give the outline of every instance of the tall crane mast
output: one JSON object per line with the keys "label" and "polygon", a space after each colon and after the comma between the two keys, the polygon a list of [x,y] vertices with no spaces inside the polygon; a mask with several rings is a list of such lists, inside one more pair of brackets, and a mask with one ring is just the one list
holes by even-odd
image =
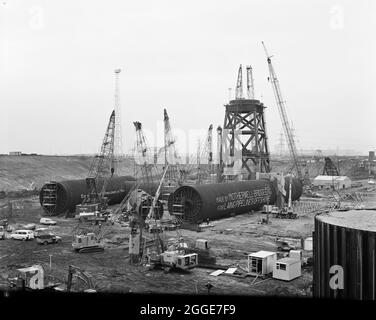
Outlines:
{"label": "tall crane mast", "polygon": [[300,161],[297,150],[293,134],[288,119],[285,105],[280,88],[279,82],[278,80],[271,61],[271,56],[269,56],[266,47],[264,43],[262,42],[267,58],[268,67],[270,76],[269,79],[271,82],[273,90],[275,96],[283,127],[285,135],[288,145],[290,153],[292,159],[297,172],[297,176],[301,181],[305,180],[302,174]]}
{"label": "tall crane mast", "polygon": [[[86,197],[83,203],[87,203],[100,202],[104,198],[104,194],[106,190],[109,180],[113,175],[115,170],[114,161],[114,145],[115,123],[115,111],[112,111],[107,128],[101,147],[100,153],[94,157],[86,181],[88,189],[88,197]],[[100,187],[100,182],[102,184]]]}
{"label": "tall crane mast", "polygon": [[254,99],[255,95],[254,88],[254,82],[252,68],[250,65],[246,67],[247,73],[247,93],[248,99]]}
{"label": "tall crane mast", "polygon": [[[213,138],[212,136],[213,126],[211,123],[208,129],[208,131],[202,151],[199,148],[198,153],[198,182],[201,183],[202,176],[204,171],[202,167],[207,166],[206,174],[210,175],[212,173],[213,169]],[[204,164],[201,163],[201,159],[204,159],[208,162]]]}
{"label": "tall crane mast", "polygon": [[172,132],[170,120],[166,109],[164,109],[164,144],[165,166],[169,168],[166,177],[166,181],[174,181],[179,183],[183,180],[181,168],[179,164],[178,154],[176,148],[176,140]]}
{"label": "tall crane mast", "polygon": [[139,157],[137,162],[140,166],[141,170],[142,178],[149,187],[152,183],[152,169],[154,166],[154,162],[150,154],[142,128],[142,124],[137,121],[133,123],[136,130],[136,150]]}
{"label": "tall crane mast", "polygon": [[243,90],[242,73],[242,65],[240,65],[238,73],[236,89],[235,94],[235,99],[243,99]]}

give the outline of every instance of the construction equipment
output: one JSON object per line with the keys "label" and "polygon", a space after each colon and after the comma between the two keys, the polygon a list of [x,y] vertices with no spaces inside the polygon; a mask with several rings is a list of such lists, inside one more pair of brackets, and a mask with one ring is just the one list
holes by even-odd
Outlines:
{"label": "construction equipment", "polygon": [[78,267],[71,265],[69,265],[68,271],[68,275],[66,291],[71,292],[73,279],[73,275],[85,283],[87,287],[89,288],[83,291],[85,292],[96,292],[94,283],[92,279],[92,276],[87,272]]}
{"label": "construction equipment", "polygon": [[276,215],[276,219],[277,218],[296,219],[298,214],[294,213],[292,203],[292,180],[290,176],[289,183],[289,193],[287,206],[285,206],[278,211]]}
{"label": "construction equipment", "polygon": [[194,268],[198,265],[198,253],[189,251],[185,243],[182,242],[182,238],[179,231],[177,231],[178,239],[177,241],[173,243],[166,246],[161,239],[158,232],[158,238],[155,238],[154,246],[148,248],[146,256],[148,265],[149,265],[155,268],[162,268],[168,271],[177,269],[182,270],[188,270]]}
{"label": "construction equipment", "polygon": [[[146,220],[141,213],[140,207],[144,206],[142,202],[141,193],[135,193],[136,199],[134,202],[129,224],[131,228],[131,232],[129,238],[129,254],[131,263],[140,262],[142,263],[146,261],[149,265],[172,269],[176,268],[181,269],[188,269],[194,267],[197,263],[197,254],[185,254],[179,250],[165,250],[165,245],[161,237],[163,230],[155,211],[159,206],[158,200],[160,196],[166,179],[172,179],[171,173],[175,172],[170,170],[170,166],[177,166],[173,162],[171,165],[165,157],[166,164],[156,192],[151,203],[147,204],[148,214]],[[136,130],[137,137],[136,141],[137,145],[137,150],[140,156],[138,163],[141,167],[142,179],[151,184],[152,178],[151,170],[156,167],[150,161],[147,156],[148,149],[142,129],[142,125],[138,122],[134,122]],[[174,140],[169,140],[171,137],[166,140],[166,147],[174,145]],[[145,234],[147,229],[152,236],[153,240]],[[165,118],[168,117],[165,110]]]}
{"label": "construction equipment", "polygon": [[290,219],[296,219],[298,214],[294,213],[292,203],[292,180],[290,177],[289,182],[289,194],[288,203],[286,209],[287,217]]}
{"label": "construction equipment", "polygon": [[243,91],[242,74],[242,65],[240,65],[239,68],[238,72],[238,76],[236,86],[235,95],[235,99],[244,99],[243,95]]}
{"label": "construction equipment", "polygon": [[[142,259],[147,242],[143,234],[145,227],[145,218],[143,215],[143,209],[148,209],[143,207],[143,193],[139,189],[133,190],[128,199],[124,200],[124,204],[130,207],[129,210],[129,225],[131,229],[129,237],[129,249],[130,263],[137,263]],[[149,151],[142,128],[142,124],[139,122],[134,122],[136,133],[136,146],[135,151],[138,155],[135,155],[136,163],[140,167],[141,177],[138,177],[138,183],[143,182],[147,186],[151,186],[153,176],[152,171],[155,167],[154,161],[150,156]],[[154,210],[153,206],[154,200],[148,199],[147,203],[144,203],[146,208],[149,203],[150,210]],[[132,203],[130,204],[130,199],[132,199]],[[147,215],[151,212],[149,210]]]}
{"label": "construction equipment", "polygon": [[95,221],[97,217],[100,218],[101,213],[104,213],[107,207],[107,198],[105,197],[105,193],[109,180],[113,175],[115,170],[114,165],[114,145],[115,123],[115,111],[112,111],[104,138],[101,147],[100,154],[94,157],[89,171],[88,178],[86,178],[87,194],[83,196],[82,204],[76,206],[76,211],[81,217],[86,218],[91,215]]}
{"label": "construction equipment", "polygon": [[136,147],[135,151],[137,152],[136,163],[140,166],[141,174],[141,180],[148,185],[152,185],[152,175],[153,177],[152,171],[155,167],[153,158],[151,156],[147,145],[145,136],[142,129],[142,124],[137,121],[133,123],[136,130]]}
{"label": "construction equipment", "polygon": [[169,185],[173,184],[177,185],[181,185],[186,178],[187,173],[179,162],[179,158],[176,146],[176,139],[173,134],[169,117],[165,108],[164,111],[164,146],[162,149],[164,152],[164,160],[165,166],[169,165],[169,169],[166,176],[166,181]]}
{"label": "construction equipment", "polygon": [[122,221],[125,218],[123,214],[128,208],[129,210],[129,201],[130,199],[139,188],[141,184],[140,180],[139,182],[135,183],[123,199],[119,206],[113,211],[109,220],[113,223]]}
{"label": "construction equipment", "polygon": [[74,251],[80,253],[87,253],[100,252],[104,251],[104,248],[100,241],[100,239],[92,232],[90,232],[86,234],[79,234],[75,235],[73,240],[72,245]]}
{"label": "construction equipment", "polygon": [[160,255],[160,265],[171,270],[171,269],[175,269],[186,270],[194,268],[198,265],[198,257],[197,253],[195,253],[185,254],[181,252],[176,250],[177,251],[166,251],[161,254]]}
{"label": "construction equipment", "polygon": [[254,82],[252,68],[250,65],[246,67],[247,75],[247,93],[248,99],[255,99],[254,86]]}
{"label": "construction equipment", "polygon": [[[289,149],[292,160],[297,173],[297,177],[303,182],[305,179],[303,176],[301,167],[302,167],[301,159],[299,157],[293,133],[287,114],[285,103],[283,99],[279,83],[274,68],[272,64],[271,57],[268,53],[265,44],[262,42],[267,58],[268,67],[270,76],[268,79],[271,83],[278,107],[279,112],[281,119],[286,139]],[[306,170],[306,177],[308,173]]]}
{"label": "construction equipment", "polygon": [[[214,176],[213,159],[213,138],[212,136],[213,126],[214,125],[210,124],[203,148],[203,149],[200,153],[200,149],[198,149],[198,156],[197,154],[198,162],[197,176],[198,175],[197,183],[202,183],[204,178],[208,180],[210,182],[215,182],[210,180],[213,174]],[[200,163],[203,158],[206,163],[204,164]]]}

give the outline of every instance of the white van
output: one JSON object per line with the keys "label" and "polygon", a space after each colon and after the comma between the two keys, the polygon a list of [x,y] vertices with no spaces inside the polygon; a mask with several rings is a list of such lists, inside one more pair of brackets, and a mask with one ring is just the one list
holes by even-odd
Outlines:
{"label": "white van", "polygon": [[49,225],[56,225],[56,221],[53,220],[49,218],[41,218],[40,220],[40,224]]}
{"label": "white van", "polygon": [[10,235],[10,239],[23,240],[29,240],[34,239],[34,232],[31,230],[16,230]]}

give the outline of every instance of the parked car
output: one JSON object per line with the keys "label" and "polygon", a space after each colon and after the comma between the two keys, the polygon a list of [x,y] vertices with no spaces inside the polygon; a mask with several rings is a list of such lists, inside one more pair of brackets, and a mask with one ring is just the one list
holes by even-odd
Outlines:
{"label": "parked car", "polygon": [[21,240],[30,240],[34,239],[34,232],[31,230],[16,230],[10,235],[10,239]]}
{"label": "parked car", "polygon": [[48,228],[38,228],[34,230],[34,236],[36,239],[39,235],[43,234],[48,233]]}
{"label": "parked car", "polygon": [[49,218],[41,218],[40,220],[40,224],[49,225],[56,225],[56,221],[53,220]]}
{"label": "parked car", "polygon": [[28,223],[30,224],[26,224],[21,226],[22,230],[34,230],[36,227],[36,225],[32,223]]}
{"label": "parked car", "polygon": [[37,243],[40,244],[46,245],[50,243],[59,243],[62,241],[61,237],[57,236],[53,234],[49,233],[50,234],[40,234],[37,238]]}
{"label": "parked car", "polygon": [[277,241],[277,250],[280,251],[286,251],[295,250],[296,248],[296,247],[290,244],[285,241]]}
{"label": "parked car", "polygon": [[0,226],[0,239],[4,240],[5,238],[5,231],[4,226]]}

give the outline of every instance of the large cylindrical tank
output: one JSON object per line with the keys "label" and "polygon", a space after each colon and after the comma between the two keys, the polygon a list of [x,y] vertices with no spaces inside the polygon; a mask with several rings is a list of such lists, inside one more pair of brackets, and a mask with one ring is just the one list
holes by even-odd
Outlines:
{"label": "large cylindrical tank", "polygon": [[313,237],[313,252],[314,256],[313,279],[313,291],[314,297],[325,298],[359,299],[364,300],[370,299],[375,300],[376,296],[376,211],[366,210],[354,210],[350,211],[336,211],[315,216],[315,227]]}
{"label": "large cylindrical tank", "polygon": [[[54,181],[47,183],[41,188],[39,197],[41,206],[44,210],[44,214],[47,215],[53,216],[65,213],[74,212],[76,205],[82,203],[82,195],[87,193],[87,185],[85,179],[81,179],[77,180],[67,180],[56,182]],[[126,194],[135,182],[133,177],[129,176],[123,176],[121,177],[114,177],[109,180],[105,196],[108,197],[110,205],[120,203]]]}
{"label": "large cylindrical tank", "polygon": [[[170,213],[176,215],[181,214],[181,220],[192,223],[200,223],[208,219],[212,220],[232,215],[240,214],[256,210],[268,203],[273,205],[276,201],[276,181],[272,182],[268,180],[251,180],[228,183],[204,184],[200,185],[183,186],[177,189],[169,199],[168,206]],[[298,200],[302,193],[302,186],[298,179],[292,179],[292,200]],[[288,188],[287,182],[284,188]]]}

